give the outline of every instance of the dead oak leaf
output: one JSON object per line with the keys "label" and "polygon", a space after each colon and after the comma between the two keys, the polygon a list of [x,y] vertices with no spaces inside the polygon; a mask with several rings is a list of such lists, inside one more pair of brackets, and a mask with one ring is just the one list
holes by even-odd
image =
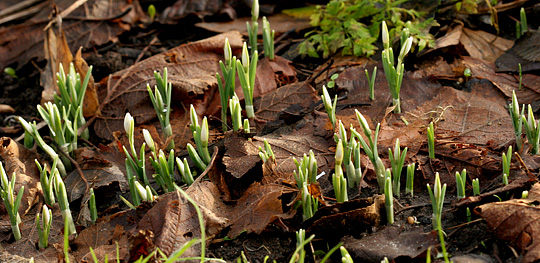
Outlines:
{"label": "dead oak leaf", "polygon": [[540,260],[540,207],[537,206],[540,201],[540,184],[536,183],[529,192],[528,199],[514,199],[502,202],[495,202],[486,204],[478,207],[474,210],[479,213],[498,238],[509,241],[515,244],[519,249],[523,250],[524,255],[521,262],[535,262]]}

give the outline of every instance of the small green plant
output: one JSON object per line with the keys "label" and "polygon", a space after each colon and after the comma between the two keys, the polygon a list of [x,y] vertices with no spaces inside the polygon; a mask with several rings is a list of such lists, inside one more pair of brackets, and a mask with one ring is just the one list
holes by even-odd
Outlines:
{"label": "small green plant", "polygon": [[385,180],[385,189],[384,187],[385,201],[386,215],[388,223],[389,224],[393,224],[394,222],[393,198],[391,176],[391,170],[387,168],[385,175],[386,179]]}
{"label": "small green plant", "polygon": [[155,199],[155,197],[150,186],[149,185],[143,186],[140,182],[136,181],[135,180],[135,185],[136,191],[139,196],[141,201],[149,202],[153,202]]}
{"label": "small green plant", "polygon": [[[264,150],[263,148],[259,146],[259,156],[263,162],[267,162],[268,161],[276,163],[275,162],[275,157],[270,145],[267,141],[268,140],[264,139]],[[298,162],[297,167],[297,168],[301,173],[300,167]],[[310,154],[312,154],[312,151],[310,151]],[[302,160],[302,164],[304,163]],[[295,160],[296,162],[296,159],[292,159]],[[298,185],[298,180],[297,183]]]}
{"label": "small green plant", "polygon": [[232,95],[234,96],[229,100],[229,107],[231,114],[232,123],[233,127],[233,131],[239,131],[241,128],[242,121],[242,117],[241,113],[242,109],[238,98],[236,95]]}
{"label": "small green plant", "polygon": [[[76,72],[74,65],[71,63],[69,67],[69,72],[66,76],[62,64],[60,64],[60,68],[57,74],[57,83],[60,93],[60,97],[55,94],[54,99],[55,104],[57,105],[59,109],[66,108],[67,114],[63,114],[69,121],[76,123],[76,127],[83,127],[86,123],[83,113],[83,109],[85,93],[91,76],[92,66],[90,66],[83,81],[81,82],[80,74]],[[87,128],[85,128],[80,135],[82,139],[89,139],[89,132]],[[75,133],[77,133],[77,129],[75,129]]]}
{"label": "small green plant", "polygon": [[[130,150],[129,152],[125,145],[123,146],[123,150],[128,162],[126,164],[126,169],[127,171],[129,166],[130,171],[134,171],[140,181],[141,180],[145,185],[150,185],[148,178],[146,174],[145,157],[145,152],[146,142],[141,145],[139,156],[135,149],[134,134],[135,125],[135,121],[129,112],[125,114],[124,123],[124,128],[128,137]],[[128,171],[128,182],[131,175]]]}
{"label": "small green plant", "polygon": [[382,37],[384,49],[382,52],[382,61],[383,67],[388,84],[393,100],[393,105],[395,106],[394,113],[401,113],[400,96],[400,91],[402,83],[404,72],[404,65],[403,61],[405,57],[409,52],[412,46],[413,38],[408,36],[410,35],[408,28],[403,29],[402,34],[401,32],[402,38],[407,38],[402,44],[400,52],[398,58],[397,64],[398,65],[394,66],[394,54],[392,48],[390,46],[388,29],[387,29],[385,21],[382,22]]}
{"label": "small green plant", "polygon": [[337,95],[335,95],[334,102],[332,103],[329,93],[325,86],[323,85],[322,89],[323,91],[323,95],[322,100],[330,121],[332,125],[333,129],[335,129],[336,117],[335,113],[336,111],[337,99]]}
{"label": "small green plant", "polygon": [[357,138],[369,159],[374,167],[377,178],[378,183],[380,192],[383,193],[384,189],[385,179],[384,173],[385,169],[384,165],[378,154],[377,143],[378,136],[380,127],[380,123],[378,123],[374,133],[372,133],[366,120],[362,114],[357,110],[355,110],[358,121],[362,129],[364,134],[368,140],[368,144],[364,139],[352,126],[350,129],[351,133]]}
{"label": "small green plant", "polygon": [[407,165],[407,173],[406,188],[405,192],[410,194],[412,198],[413,195],[414,197],[414,179],[415,167],[415,163],[414,163]]}
{"label": "small green plant", "polygon": [[518,150],[523,148],[523,144],[522,139],[522,135],[523,119],[520,117],[524,115],[525,107],[524,105],[523,105],[520,112],[520,107],[518,103],[517,97],[514,90],[513,89],[512,98],[512,103],[508,105],[508,109],[511,117],[515,135],[516,141],[516,146]]}
{"label": "small green plant", "polygon": [[239,78],[243,91],[247,117],[251,119],[255,117],[254,109],[253,104],[253,96],[255,84],[257,61],[258,63],[258,52],[255,50],[252,55],[250,60],[249,56],[246,43],[244,42],[242,54],[242,61],[237,60],[236,65]]}
{"label": "small green plant", "polygon": [[472,180],[473,191],[473,195],[476,196],[480,195],[479,178],[476,178]]}
{"label": "small green plant", "polygon": [[7,176],[2,163],[0,161],[0,169],[1,183],[0,196],[5,206],[10,219],[11,226],[12,230],[15,240],[21,239],[21,235],[19,225],[21,223],[21,219],[19,215],[18,209],[24,193],[24,186],[21,186],[16,196],[15,197],[14,191],[16,179],[16,175],[14,172],[10,181]]}
{"label": "small green plant", "polygon": [[327,84],[328,88],[332,89],[334,88],[336,83],[335,84],[336,79],[340,76],[339,75],[338,73],[335,73],[331,75],[330,80]]}
{"label": "small green plant", "polygon": [[257,52],[257,41],[258,29],[259,7],[259,1],[257,0],[253,0],[251,13],[252,17],[251,18],[252,22],[251,26],[249,22],[246,22],[247,32],[248,32],[249,40],[251,50],[251,54],[252,56],[256,50]]}
{"label": "small green plant", "polygon": [[527,22],[526,13],[523,7],[520,10],[520,22],[516,22],[516,38],[518,39],[528,31],[528,26]]}
{"label": "small green plant", "polygon": [[528,194],[529,194],[527,190],[525,190],[522,192],[521,199],[527,199],[528,198]]}
{"label": "small green plant", "polygon": [[472,220],[472,214],[469,207],[468,208],[467,206],[466,211],[467,222],[471,222]]}
{"label": "small green plant", "polygon": [[299,229],[301,230],[296,231],[296,248],[289,262],[289,263],[293,263],[297,262],[300,263],[304,263],[305,261],[306,252],[304,248],[304,247],[314,239],[315,235],[312,235],[306,239],[305,234],[305,230],[303,229]]}
{"label": "small green plant", "polygon": [[98,217],[97,211],[97,207],[96,200],[93,188],[90,188],[90,196],[89,203],[90,217],[93,225],[96,221]]}
{"label": "small green plant", "polygon": [[[309,184],[316,183],[316,179],[318,168],[317,161],[312,150],[310,150],[307,156],[305,153],[302,159],[299,163],[293,156],[293,160],[296,166],[296,170],[293,173],[299,190],[303,189],[303,184],[305,183]],[[266,144],[265,147],[266,149]]]}
{"label": "small green plant", "polygon": [[351,189],[359,185],[362,177],[361,169],[360,164],[360,145],[352,135],[349,141],[347,138],[347,133],[343,123],[339,121],[338,129],[338,133],[334,133],[334,139],[337,143],[340,139],[343,145],[344,155],[343,160],[346,173],[347,177],[348,185]]}
{"label": "small green plant", "polygon": [[303,212],[302,216],[304,221],[312,217],[317,212],[319,204],[318,199],[310,194],[308,187],[308,185],[305,181],[301,190],[301,198],[302,212]]}
{"label": "small green plant", "polygon": [[160,149],[158,153],[153,139],[149,131],[143,128],[143,136],[147,145],[150,147],[151,153],[150,160],[155,172],[152,176],[165,193],[170,192],[175,190],[174,169],[174,150],[172,149],[170,150],[168,158],[166,158],[165,153]]}
{"label": "small green plant", "polygon": [[221,113],[222,129],[224,132],[228,130],[227,123],[227,111],[229,104],[229,99],[234,95],[236,71],[237,65],[236,67],[237,60],[235,56],[232,56],[232,50],[228,38],[225,38],[224,51],[225,63],[220,60],[219,62],[222,73],[224,79],[224,83],[222,82],[220,74],[216,72],[218,87],[220,95],[221,109]]}
{"label": "small green plant", "polygon": [[441,188],[441,184],[438,171],[436,172],[433,190],[428,183],[427,186],[430,198],[432,203],[433,215],[433,225],[434,229],[438,231],[442,252],[445,262],[449,262],[448,256],[445,245],[441,219],[442,217],[442,211],[444,203],[444,198],[446,190],[446,183]]}
{"label": "small green plant", "polygon": [[466,197],[466,191],[465,193],[466,185],[466,177],[467,179],[466,173],[466,169],[463,169],[461,173],[457,172],[456,172],[455,176],[457,192],[457,199],[460,200]]}
{"label": "small green plant", "polygon": [[434,151],[435,139],[433,122],[430,122],[429,126],[427,128],[428,146],[429,158],[431,159],[435,159],[435,149]]}
{"label": "small green plant", "polygon": [[[169,140],[169,138],[173,136],[173,132],[172,127],[170,124],[171,103],[172,93],[172,83],[168,83],[168,71],[165,66],[162,77],[157,71],[154,71],[154,75],[156,82],[153,93],[149,84],[147,84],[147,89],[153,106],[155,110],[161,126],[163,135],[165,141]],[[166,149],[169,150],[174,149],[174,140],[171,138],[169,143]]]}
{"label": "small green plant", "polygon": [[540,140],[540,126],[535,120],[531,105],[529,103],[528,108],[528,114],[527,119],[523,114],[521,117],[525,127],[526,137],[527,135],[527,140],[531,146],[532,147],[531,152],[534,155],[538,155],[540,152],[539,153],[540,147],[539,148]]}
{"label": "small green plant", "polygon": [[393,191],[396,195],[398,198],[400,195],[400,179],[408,148],[406,146],[401,152],[400,150],[400,146],[399,139],[396,139],[395,145],[394,148],[394,153],[389,147],[389,158],[391,163],[393,178]]}
{"label": "small green plant", "polygon": [[[56,152],[53,148],[46,144],[41,136],[38,131],[36,123],[34,120],[31,124],[27,122],[21,117],[18,117],[19,121],[23,127],[25,131],[25,144],[27,135],[33,138],[33,142],[34,140],[40,148],[44,151],[54,160],[60,158]],[[64,164],[60,161],[61,162],[57,162],[57,167],[59,172],[61,176],[66,176],[67,174]]]}
{"label": "small green plant", "polygon": [[147,12],[150,18],[150,21],[153,21],[155,17],[156,13],[156,9],[154,5],[152,4],[150,4],[147,9]]}
{"label": "small green plant", "polygon": [[54,185],[55,173],[60,173],[56,167],[58,159],[54,159],[52,167],[50,172],[47,171],[47,167],[46,163],[43,168],[40,163],[36,159],[35,162],[40,172],[40,181],[44,200],[47,205],[52,206],[56,203],[54,195]]}
{"label": "small green plant", "polygon": [[64,239],[63,246],[64,259],[64,263],[70,263],[69,254],[69,237],[71,234],[69,219],[65,217],[64,218],[64,230],[63,235]]}
{"label": "small green plant", "polygon": [[365,72],[366,76],[369,86],[369,96],[370,100],[374,100],[375,98],[374,89],[376,77],[377,72],[377,68],[376,65],[373,69],[371,77],[370,77],[367,69],[365,69]]}
{"label": "small green plant", "polygon": [[[502,152],[502,163],[503,177],[504,175],[509,176],[510,174],[510,168],[512,156],[513,155],[512,146],[509,146],[507,153]],[[507,185],[508,183],[504,184]]]}
{"label": "small green plant", "polygon": [[274,60],[275,55],[274,52],[274,42],[275,32],[274,30],[270,30],[270,24],[265,16],[264,15],[262,19],[263,21],[263,45],[265,56],[271,60]]}
{"label": "small green plant", "polygon": [[74,222],[72,216],[67,195],[67,191],[66,190],[65,185],[61,177],[57,174],[56,173],[55,184],[55,194],[56,198],[58,201],[62,216],[67,223],[69,228],[69,235],[74,234],[76,234],[76,230]]}
{"label": "small green plant", "polygon": [[17,75],[16,74],[16,70],[11,67],[7,67],[5,68],[4,69],[4,73],[16,79],[19,79]]}
{"label": "small green plant", "polygon": [[299,54],[317,57],[321,54],[324,59],[341,50],[341,55],[369,56],[374,55],[376,48],[374,44],[379,37],[381,21],[392,21],[391,38],[398,37],[400,32],[405,28],[409,29],[419,50],[434,45],[433,37],[428,32],[429,28],[438,23],[432,18],[422,20],[424,13],[400,7],[406,0],[332,0],[325,6],[317,6],[310,18],[310,24],[316,28],[305,35],[306,40],[299,45]]}
{"label": "small green plant", "polygon": [[189,156],[193,159],[200,159],[204,162],[205,166],[210,163],[211,159],[210,154],[208,150],[209,136],[209,131],[208,122],[206,117],[204,117],[201,125],[199,125],[198,116],[193,106],[194,105],[190,105],[190,114],[191,122],[190,127],[197,149],[198,156]]}
{"label": "small green plant", "polygon": [[250,126],[249,121],[248,119],[244,119],[244,120],[242,128],[244,132],[244,133],[249,134],[250,132]]}
{"label": "small green plant", "polygon": [[341,203],[347,201],[348,201],[347,188],[347,182],[343,175],[343,171],[341,166],[343,161],[344,155],[343,143],[339,140],[336,147],[335,160],[335,171],[332,177],[332,181],[335,195],[337,203]]}
{"label": "small green plant", "polygon": [[[77,148],[77,122],[71,122],[67,117],[66,108],[62,106],[62,115],[57,105],[50,102],[45,103],[45,108],[40,105],[36,106],[38,111],[49,128],[51,135],[60,151],[69,154]],[[60,159],[68,171],[71,170],[71,162],[67,156],[61,155]]]}
{"label": "small green plant", "polygon": [[175,160],[177,166],[183,180],[187,185],[189,185],[193,184],[194,180],[193,175],[191,171],[188,163],[186,158],[182,159],[184,160],[182,162],[179,157],[176,157]]}
{"label": "small green plant", "polygon": [[43,205],[42,208],[42,217],[40,217],[40,213],[38,212],[36,216],[36,228],[38,229],[38,233],[39,239],[38,245],[40,249],[44,249],[48,247],[48,242],[49,234],[52,222],[52,213],[50,209],[48,209],[47,205]]}

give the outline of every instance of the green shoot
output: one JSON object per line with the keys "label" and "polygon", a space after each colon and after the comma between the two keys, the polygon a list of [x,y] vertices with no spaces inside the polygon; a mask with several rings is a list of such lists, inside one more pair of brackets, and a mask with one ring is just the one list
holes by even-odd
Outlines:
{"label": "green shoot", "polygon": [[323,91],[323,95],[322,99],[324,106],[329,118],[332,125],[333,129],[335,129],[336,115],[335,116],[337,101],[337,95],[335,95],[334,102],[331,101],[330,96],[325,86],[323,85],[322,89]]}
{"label": "green shoot", "polygon": [[433,215],[433,225],[434,229],[438,231],[442,252],[445,262],[449,262],[444,241],[444,237],[442,229],[442,220],[441,222],[442,215],[442,211],[444,203],[444,198],[446,190],[446,184],[441,186],[440,178],[438,172],[436,172],[434,186],[433,191],[428,183],[427,186],[430,198],[432,203]]}
{"label": "green shoot", "polygon": [[[507,153],[502,152],[502,164],[503,176],[505,175],[509,176],[510,174],[510,168],[513,151],[512,150],[512,146],[509,146]],[[508,183],[504,184],[507,185]]]}
{"label": "green shoot", "polygon": [[[405,57],[409,52],[412,46],[413,38],[408,36],[402,45],[398,58],[397,65],[398,66],[394,66],[394,56],[392,48],[390,46],[388,29],[384,20],[382,23],[382,36],[384,48],[382,52],[382,61],[384,70],[393,100],[393,105],[395,106],[394,113],[401,113],[400,98],[400,92],[404,71],[404,65],[403,61]],[[402,38],[409,35],[409,29],[405,28],[402,32]]]}
{"label": "green shoot", "polygon": [[228,38],[225,39],[224,52],[225,62],[219,61],[220,66],[223,76],[225,83],[223,83],[219,74],[220,73],[216,73],[217,81],[220,95],[221,109],[221,113],[222,129],[224,132],[227,131],[227,111],[229,103],[229,99],[234,95],[236,71],[237,65],[236,67],[237,60],[235,56],[232,56],[232,50]]}
{"label": "green shoot", "polygon": [[[124,154],[125,154],[128,161],[126,165],[126,170],[128,169],[127,167],[130,166],[131,171],[134,171],[139,179],[146,185],[150,184],[146,174],[145,157],[145,151],[146,143],[143,143],[140,149],[140,156],[135,149],[134,135],[135,123],[134,119],[129,112],[125,114],[124,123],[124,128],[128,137],[130,150],[129,152],[125,145],[123,147]],[[128,178],[132,175],[128,172]]]}
{"label": "green shoot", "polygon": [[265,56],[269,58],[270,60],[274,60],[274,55],[275,57],[274,50],[274,42],[275,32],[274,30],[270,30],[270,24],[265,16],[264,15],[262,19],[263,21],[263,45]]}
{"label": "green shoot", "polygon": [[525,34],[528,30],[528,26],[527,22],[526,13],[523,7],[520,10],[520,16],[521,30],[521,34]]}
{"label": "green shoot", "polygon": [[527,139],[529,143],[532,147],[531,152],[534,155],[538,155],[540,150],[539,146],[540,142],[540,126],[535,120],[531,105],[529,103],[528,108],[528,115],[526,119],[524,115],[521,116],[521,117],[524,124],[526,133]]}
{"label": "green shoot", "polygon": [[341,256],[342,256],[341,261],[343,263],[352,263],[354,262],[348,251],[347,251],[345,247],[341,246],[340,248]]}
{"label": "green shoot", "polygon": [[179,157],[176,157],[175,161],[182,178],[184,182],[188,185],[189,185],[193,184],[194,180],[193,175],[191,171],[188,163],[186,158],[182,159],[184,160],[182,162]]}
{"label": "green shoot", "polygon": [[344,153],[343,145],[340,138],[337,144],[336,148],[335,161],[335,171],[332,177],[332,181],[335,195],[337,203],[348,201],[347,188],[347,182],[343,175],[343,171],[341,166],[343,161]]}
{"label": "green shoot", "polygon": [[129,203],[126,199],[125,202],[130,208],[135,209],[135,207],[139,206],[141,202],[139,195],[138,195],[136,187],[135,182],[137,182],[137,177],[134,173],[131,165],[127,157],[125,160],[126,171],[126,175],[130,192],[132,199],[133,204]]}
{"label": "green shoot", "polygon": [[467,222],[471,222],[472,220],[472,214],[469,207],[468,208],[467,206],[466,211]]}
{"label": "green shoot", "polygon": [[69,205],[69,202],[67,197],[67,193],[64,182],[63,181],[59,174],[56,174],[55,183],[55,192],[56,198],[58,201],[62,216],[64,220],[67,224],[68,230],[69,228],[69,233],[68,235],[76,234],[76,230]]}
{"label": "green shoot", "polygon": [[255,50],[252,55],[250,60],[248,53],[246,43],[244,42],[242,54],[242,61],[238,60],[236,64],[239,78],[241,85],[243,91],[247,117],[251,119],[255,117],[254,109],[253,104],[253,98],[255,82],[256,74],[256,70],[258,59],[258,52]]}
{"label": "green shoot", "polygon": [[331,75],[330,80],[327,84],[328,88],[332,89],[334,88],[336,83],[335,84],[336,79],[340,76],[339,75],[338,73],[335,73]]}
{"label": "green shoot", "polygon": [[457,199],[460,200],[466,197],[465,188],[466,190],[466,177],[467,179],[466,173],[466,169],[463,169],[461,173],[457,172],[456,172],[455,176],[456,180],[457,196]]}
{"label": "green shoot", "polygon": [[[172,83],[168,83],[168,71],[165,66],[162,77],[157,71],[154,71],[154,75],[156,82],[153,93],[149,84],[147,84],[147,89],[150,96],[151,101],[155,110],[161,126],[164,139],[168,141],[168,138],[173,136],[173,132],[172,127],[170,124],[170,119],[172,91]],[[171,138],[170,142],[166,149],[169,150],[174,149],[174,140]]]}
{"label": "green shoot", "polygon": [[[275,162],[275,157],[270,145],[267,141],[268,140],[264,139],[264,150],[263,148],[259,146],[259,156],[263,162],[264,163],[268,161],[276,163]],[[301,172],[299,164],[297,164],[297,170],[298,168],[300,173]],[[312,152],[313,151],[310,151],[310,155]],[[295,159],[294,159],[295,161],[297,160]]]}
{"label": "green shoot", "polygon": [[192,134],[197,148],[197,152],[205,164],[209,164],[211,159],[210,154],[208,150],[209,136],[209,131],[208,122],[206,117],[203,118],[202,125],[199,125],[198,116],[193,106],[194,105],[190,105],[190,116],[191,120],[190,129],[192,130]]}
{"label": "green shoot", "polygon": [[406,155],[408,149],[406,146],[403,151],[400,151],[400,146],[399,139],[396,139],[395,147],[394,148],[394,153],[389,147],[389,157],[391,164],[392,170],[392,174],[394,175],[392,188],[393,186],[393,191],[396,195],[398,198],[400,195],[400,179],[403,166],[405,161]]}
{"label": "green shoot", "polygon": [[19,79],[17,75],[16,74],[16,70],[11,67],[7,67],[5,68],[4,69],[4,73],[16,79]]}
{"label": "green shoot", "polygon": [[65,217],[64,218],[64,235],[63,233],[64,239],[63,247],[64,259],[64,263],[70,263],[69,254],[69,237],[71,232],[70,227],[69,219]]}
{"label": "green shoot", "polygon": [[[62,115],[56,104],[52,104],[51,102],[47,102],[44,109],[41,105],[37,106],[38,111],[49,128],[52,137],[62,152],[66,153],[70,153],[77,148],[77,122],[71,122],[67,117],[66,109],[64,106],[62,109]],[[66,169],[70,170],[71,166],[71,163],[68,157],[63,155],[60,157]]]}
{"label": "green shoot", "polygon": [[55,158],[50,172],[47,171],[47,167],[46,163],[43,168],[40,163],[35,159],[36,166],[37,166],[40,172],[40,181],[44,200],[47,205],[52,206],[55,204],[54,189],[54,177],[55,179],[54,173],[59,173],[56,167],[59,158]]}
{"label": "green shoot", "polygon": [[234,96],[229,100],[229,108],[231,113],[231,117],[233,126],[233,131],[237,131],[240,130],[241,126],[241,118],[242,120],[241,111],[242,111],[240,103],[238,98],[236,95],[232,95]]}
{"label": "green shoot", "polygon": [[15,197],[14,191],[16,180],[16,175],[14,172],[10,181],[7,176],[2,163],[0,161],[0,171],[1,181],[0,196],[3,201],[10,219],[11,226],[14,237],[16,241],[21,239],[21,235],[19,227],[21,220],[18,210],[21,201],[24,193],[24,186],[21,186],[16,196]]}
{"label": "green shoot", "polygon": [[435,138],[434,131],[433,122],[430,122],[429,126],[427,127],[428,145],[429,158],[431,159],[435,159],[435,152],[434,148],[435,144]]}
{"label": "green shoot", "polygon": [[242,128],[244,132],[244,133],[249,134],[250,132],[250,126],[249,121],[248,119],[244,119],[244,120]]}
{"label": "green shoot", "polygon": [[48,247],[48,242],[49,234],[52,222],[52,213],[50,209],[48,209],[47,205],[43,205],[42,208],[42,215],[43,215],[40,219],[40,213],[38,212],[36,216],[36,221],[35,221],[37,229],[38,229],[39,243],[38,244],[40,249],[44,249]]}
{"label": "green shoot", "polygon": [[293,160],[296,166],[297,170],[293,171],[294,176],[299,190],[303,189],[303,184],[305,183],[309,184],[316,183],[316,177],[318,172],[318,168],[317,161],[312,150],[310,150],[308,155],[304,154],[302,159],[299,163],[293,156]]}
{"label": "green shoot", "polygon": [[[69,67],[69,72],[66,77],[62,63],[60,66],[59,71],[57,74],[57,83],[60,93],[60,97],[55,94],[54,101],[58,108],[64,108],[68,111],[62,116],[75,123],[72,126],[79,127],[83,127],[86,123],[85,119],[83,115],[84,99],[86,90],[91,76],[92,66],[90,66],[81,84],[80,74],[76,73],[74,65],[71,63]],[[85,128],[80,135],[84,139],[89,139],[89,132],[87,128]],[[77,128],[73,133],[77,134]]]}
{"label": "green shoot", "polygon": [[315,235],[311,235],[310,237],[306,239],[305,236],[305,230],[303,229],[299,229],[301,230],[296,231],[296,248],[289,262],[289,263],[293,263],[297,262],[300,263],[304,263],[305,261],[306,252],[304,248],[304,246],[311,242],[314,239]]}
{"label": "green shoot", "polygon": [[191,143],[188,143],[186,147],[188,151],[188,153],[191,159],[200,170],[202,171],[206,170],[207,166],[207,164],[202,160],[197,152]]}
{"label": "green shoot", "polygon": [[476,196],[480,195],[479,178],[476,178],[472,180],[473,191],[473,195]]}
{"label": "green shoot", "polygon": [[89,203],[90,217],[93,225],[96,221],[98,216],[97,214],[97,210],[96,199],[95,197],[93,188],[90,188],[90,198]]}
{"label": "green shoot", "polygon": [[404,190],[412,196],[410,197],[414,196],[414,177],[415,167],[415,163],[414,163],[407,165],[407,175],[406,186],[406,190]]}
{"label": "green shoot", "polygon": [[252,16],[251,21],[252,19],[252,23],[250,26],[250,22],[246,22],[247,31],[248,33],[250,46],[252,56],[257,50],[257,42],[258,28],[259,8],[259,1],[257,0],[253,0],[251,14]]}
{"label": "green shoot", "polygon": [[389,224],[393,224],[394,222],[393,198],[392,188],[391,175],[391,171],[392,170],[388,169],[386,170],[385,189],[384,187],[385,193],[385,199],[386,215],[388,223]]}
{"label": "green shoot", "polygon": [[153,21],[155,17],[156,13],[156,9],[154,5],[152,4],[151,3],[148,7],[147,12],[150,18],[150,21]]}
{"label": "green shoot", "polygon": [[527,190],[525,190],[522,192],[521,199],[527,199],[528,198],[528,194],[529,194]]}
{"label": "green shoot", "polygon": [[508,109],[511,117],[515,135],[516,141],[516,146],[518,150],[522,149],[523,145],[522,139],[522,135],[523,119],[520,117],[524,115],[525,107],[524,105],[523,105],[520,112],[520,107],[518,103],[517,97],[514,90],[513,89],[512,96],[512,103],[508,105]]}
{"label": "green shoot", "polygon": [[365,69],[365,72],[367,80],[369,84],[369,97],[372,101],[375,99],[374,88],[376,77],[377,72],[377,68],[376,65],[373,69],[372,76],[370,77],[367,69]]}
{"label": "green shoot", "polygon": [[312,217],[317,212],[319,204],[318,199],[310,194],[308,187],[308,184],[304,181],[303,186],[301,191],[302,205],[302,209],[303,213],[302,216],[304,221]]}

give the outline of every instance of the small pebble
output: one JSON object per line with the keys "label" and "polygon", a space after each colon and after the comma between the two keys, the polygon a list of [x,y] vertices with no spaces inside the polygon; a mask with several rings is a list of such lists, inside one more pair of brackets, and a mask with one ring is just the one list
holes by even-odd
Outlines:
{"label": "small pebble", "polygon": [[407,219],[408,224],[412,225],[413,224],[416,222],[416,218],[413,216],[409,216]]}

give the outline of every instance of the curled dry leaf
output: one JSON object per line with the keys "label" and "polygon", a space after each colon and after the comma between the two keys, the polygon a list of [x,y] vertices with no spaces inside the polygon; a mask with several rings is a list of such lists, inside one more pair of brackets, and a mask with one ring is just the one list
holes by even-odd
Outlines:
{"label": "curled dry leaf", "polygon": [[535,262],[540,260],[540,208],[537,206],[540,201],[540,184],[537,183],[530,189],[528,199],[514,199],[502,202],[496,202],[490,203],[480,206],[475,209],[487,223],[498,238],[512,242],[518,248],[522,250],[524,255],[521,262]]}

